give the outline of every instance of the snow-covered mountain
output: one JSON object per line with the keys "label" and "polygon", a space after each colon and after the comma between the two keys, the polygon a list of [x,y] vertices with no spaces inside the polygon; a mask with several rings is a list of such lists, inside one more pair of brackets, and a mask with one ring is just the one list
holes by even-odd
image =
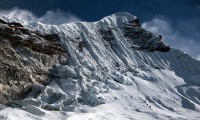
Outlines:
{"label": "snow-covered mountain", "polygon": [[96,22],[80,22],[58,25],[50,25],[39,23],[30,23],[17,19],[12,19],[5,16],[1,16],[0,27],[1,43],[0,72],[1,87],[0,108],[0,120],[49,120],[51,119],[58,120],[134,120],[174,119],[176,120],[200,120],[200,62],[180,51],[169,47],[162,42],[162,36],[154,34],[144,29],[140,26],[138,18],[126,12],[120,12],[115,14],[108,16]]}

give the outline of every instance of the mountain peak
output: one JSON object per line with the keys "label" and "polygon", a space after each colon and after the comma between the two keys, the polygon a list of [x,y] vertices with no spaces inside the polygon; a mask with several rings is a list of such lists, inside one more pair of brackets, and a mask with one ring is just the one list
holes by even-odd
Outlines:
{"label": "mountain peak", "polygon": [[[19,118],[20,116],[24,119],[58,119],[56,118],[64,119],[69,116],[71,119],[75,115],[74,119],[102,119],[116,119],[116,115],[120,119],[176,119],[199,119],[200,104],[199,102],[200,84],[199,80],[200,66],[200,62],[195,60],[182,52],[171,48],[162,42],[162,36],[150,32],[141,27],[138,18],[126,12],[120,12],[103,18],[96,22],[79,22],[70,24],[54,25],[49,25],[38,23],[32,26],[8,20],[0,20],[0,90],[0,103],[5,104],[4,109],[1,109],[0,118],[12,119],[14,117]],[[58,117],[58,112],[51,112],[52,110],[62,111]],[[20,109],[7,108],[7,106],[16,107]],[[16,113],[11,115],[8,113]],[[49,118],[44,117],[49,116]]]}
{"label": "mountain peak", "polygon": [[122,27],[122,24],[125,23],[132,21],[135,19],[139,19],[137,17],[127,12],[118,12],[116,13],[105,17],[100,21],[106,22],[111,26],[112,25],[116,27]]}
{"label": "mountain peak", "polygon": [[[113,32],[120,32],[122,36],[123,36],[125,40],[124,42],[128,42],[131,48],[139,50],[146,50],[153,51],[155,50],[164,52],[168,52],[170,48],[168,47],[170,46],[165,45],[162,40],[162,36],[161,35],[157,35],[148,31],[147,31],[141,27],[139,19],[135,16],[129,13],[125,12],[120,12],[113,14],[103,18],[103,19],[97,22],[97,23],[100,27],[101,31],[104,31],[104,34],[106,34],[106,32],[110,31],[110,37],[111,37]],[[105,36],[104,38],[106,38]]]}
{"label": "mountain peak", "polygon": [[132,19],[136,19],[137,17],[127,12],[120,11],[122,12],[118,12],[111,15],[112,16],[118,17],[122,18],[125,17],[131,20]]}

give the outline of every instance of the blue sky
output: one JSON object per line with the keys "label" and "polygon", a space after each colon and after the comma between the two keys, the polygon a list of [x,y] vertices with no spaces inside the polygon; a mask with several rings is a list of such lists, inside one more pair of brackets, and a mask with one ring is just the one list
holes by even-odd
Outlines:
{"label": "blue sky", "polygon": [[3,9],[11,9],[14,7],[18,7],[22,9],[30,10],[31,11],[35,14],[39,16],[41,16],[45,14],[47,10],[54,10],[58,9],[62,10],[66,12],[70,12],[76,15],[85,20],[90,21],[97,20],[105,16],[113,13],[119,11],[126,11],[135,14],[143,20],[150,19],[156,15],[164,15],[168,17],[172,17],[173,19],[189,17],[193,17],[199,14],[197,13],[195,9],[194,10],[196,4],[200,3],[199,0],[167,0],[163,1],[159,0],[1,0],[0,3],[0,8]]}
{"label": "blue sky", "polygon": [[140,18],[143,27],[149,30],[158,34],[162,34],[165,42],[171,46],[182,50],[183,51],[188,53],[194,57],[200,60],[200,21],[200,8],[198,4],[200,5],[200,0],[167,0],[163,1],[159,0],[0,0],[0,13],[5,14],[16,17],[16,16],[29,21],[34,20],[50,24],[58,24],[71,22],[80,20],[83,21],[95,21],[100,19],[105,16],[121,11],[125,11],[135,15]]}

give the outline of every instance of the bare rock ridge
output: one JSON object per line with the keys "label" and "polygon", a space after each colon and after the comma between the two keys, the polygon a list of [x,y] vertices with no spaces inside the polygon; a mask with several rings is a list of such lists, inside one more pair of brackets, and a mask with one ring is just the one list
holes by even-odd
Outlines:
{"label": "bare rock ridge", "polygon": [[[43,35],[38,33],[37,32],[24,27],[22,24],[14,22],[9,23],[1,19],[0,20],[0,77],[0,103],[6,103],[21,100],[30,92],[33,85],[40,86],[46,85],[50,83],[51,79],[51,71],[56,65],[61,63],[65,63],[67,59],[66,51],[65,50],[60,43],[60,38],[55,34],[47,34]],[[40,89],[40,87],[37,88]]]}
{"label": "bare rock ridge", "polygon": [[143,50],[153,51],[155,50],[163,52],[168,52],[170,50],[169,46],[166,46],[162,41],[162,37],[163,36],[159,35],[154,38],[153,37],[153,33],[150,32],[145,30],[146,29],[141,28],[138,18],[134,19],[134,20],[127,23],[126,22],[123,28],[124,30],[124,37],[127,38],[130,43],[135,45],[131,46],[132,49]]}

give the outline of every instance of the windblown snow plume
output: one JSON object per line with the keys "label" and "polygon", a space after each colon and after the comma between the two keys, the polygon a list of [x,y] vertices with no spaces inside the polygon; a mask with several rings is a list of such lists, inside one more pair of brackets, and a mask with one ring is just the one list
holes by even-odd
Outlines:
{"label": "windblown snow plume", "polygon": [[17,120],[21,119],[32,120],[47,120],[51,119],[58,120],[131,120],[152,120],[156,119],[169,120],[173,119],[178,120],[200,120],[200,62],[194,59],[188,55],[176,49],[170,47],[163,42],[162,36],[150,32],[141,27],[139,19],[137,17],[125,12],[121,12],[108,16],[96,22],[80,22],[58,25],[52,25],[40,23],[30,23],[24,24],[24,22],[4,16],[0,18],[0,79],[0,91],[1,95],[0,100],[0,120]]}
{"label": "windblown snow plume", "polygon": [[1,10],[0,13],[1,14],[5,15],[11,18],[15,18],[14,19],[18,18],[25,21],[26,22],[30,23],[37,22],[41,22],[41,23],[57,25],[65,23],[69,23],[79,21],[81,20],[76,16],[75,15],[70,13],[66,13],[58,9],[54,11],[50,11],[52,10],[46,12],[43,16],[39,17],[38,17],[31,12],[30,11],[17,8],[14,8],[10,10]]}

